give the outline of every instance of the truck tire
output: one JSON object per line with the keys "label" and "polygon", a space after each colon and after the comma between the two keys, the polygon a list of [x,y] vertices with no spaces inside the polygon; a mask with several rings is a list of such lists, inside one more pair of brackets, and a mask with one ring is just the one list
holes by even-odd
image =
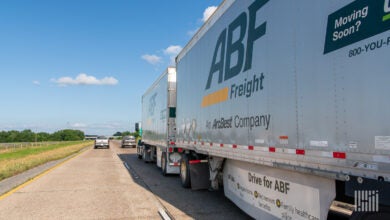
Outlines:
{"label": "truck tire", "polygon": [[167,175],[167,159],[166,152],[163,152],[161,158],[161,163],[162,175],[165,176]]}
{"label": "truck tire", "polygon": [[146,153],[147,155],[147,151],[145,147],[144,147],[143,151],[142,158],[146,164],[147,163],[149,162],[146,160],[146,155],[147,157]]}
{"label": "truck tire", "polygon": [[185,154],[184,153],[181,161],[180,164],[180,177],[182,185],[185,188],[189,188],[191,187],[190,174],[189,160],[189,156]]}
{"label": "truck tire", "polygon": [[142,155],[141,148],[139,147],[137,147],[137,155],[138,159],[142,159]]}

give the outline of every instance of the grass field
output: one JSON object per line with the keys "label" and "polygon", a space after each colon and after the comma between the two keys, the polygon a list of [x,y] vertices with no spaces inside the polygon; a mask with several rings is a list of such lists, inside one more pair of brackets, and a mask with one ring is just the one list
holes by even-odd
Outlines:
{"label": "grass field", "polygon": [[4,149],[0,150],[0,181],[4,179],[20,173],[27,170],[45,163],[51,161],[61,159],[80,151],[82,149],[92,145],[94,141],[79,141],[77,142],[67,142],[45,146],[37,147],[33,147],[10,149]]}

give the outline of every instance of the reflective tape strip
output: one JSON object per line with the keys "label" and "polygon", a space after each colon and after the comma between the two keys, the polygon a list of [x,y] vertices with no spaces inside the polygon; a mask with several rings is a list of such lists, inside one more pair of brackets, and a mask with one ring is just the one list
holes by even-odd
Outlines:
{"label": "reflective tape strip", "polygon": [[283,153],[292,154],[296,154],[296,149],[282,148],[275,148],[275,152],[278,153]]}
{"label": "reflective tape strip", "polygon": [[209,161],[207,160],[190,160],[189,163],[190,164],[206,163]]}
{"label": "reflective tape strip", "polygon": [[[200,142],[194,141],[193,144],[196,145],[196,144],[201,145],[204,147],[210,146],[210,147],[214,146],[218,146],[222,148],[228,148],[244,150],[255,151],[260,152],[258,151],[274,153],[289,154],[308,156],[318,157],[322,157],[340,159],[346,159],[347,157],[346,152],[327,151],[307,150],[303,149],[283,148],[279,148],[272,146],[267,147],[259,146],[248,145],[248,146],[243,145],[231,144],[218,143],[208,142]],[[286,136],[280,136],[280,139],[288,139],[288,137]],[[385,158],[386,162],[389,163],[390,158]],[[381,160],[382,162],[383,158],[376,158],[376,160]],[[192,142],[188,141],[189,145]],[[171,142],[172,145],[175,142]],[[185,142],[183,139],[183,143]]]}
{"label": "reflective tape strip", "polygon": [[269,147],[259,147],[259,146],[254,149],[258,151],[268,152],[269,151]]}
{"label": "reflective tape strip", "polygon": [[170,166],[179,166],[181,164],[176,162],[174,163],[169,163]]}
{"label": "reflective tape strip", "polygon": [[333,158],[344,159],[346,159],[346,153],[344,152],[333,152]]}
{"label": "reflective tape strip", "polygon": [[327,157],[332,158],[333,157],[332,152],[323,152],[325,151],[321,152],[321,156],[323,157]]}

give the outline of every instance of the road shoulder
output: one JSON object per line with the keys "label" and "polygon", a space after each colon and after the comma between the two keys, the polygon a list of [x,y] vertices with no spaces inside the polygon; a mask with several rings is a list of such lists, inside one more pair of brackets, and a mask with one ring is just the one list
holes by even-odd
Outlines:
{"label": "road shoulder", "polygon": [[0,181],[0,196],[1,196],[32,179],[52,168],[63,162],[84,152],[89,149],[91,147],[87,147],[76,153],[62,159],[51,161],[33,168],[24,172]]}

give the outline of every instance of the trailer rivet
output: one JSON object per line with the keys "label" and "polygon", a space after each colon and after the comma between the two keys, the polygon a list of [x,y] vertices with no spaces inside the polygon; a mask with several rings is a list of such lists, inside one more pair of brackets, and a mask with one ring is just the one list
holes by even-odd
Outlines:
{"label": "trailer rivet", "polygon": [[358,183],[361,184],[363,183],[363,178],[362,177],[358,177],[357,180]]}

